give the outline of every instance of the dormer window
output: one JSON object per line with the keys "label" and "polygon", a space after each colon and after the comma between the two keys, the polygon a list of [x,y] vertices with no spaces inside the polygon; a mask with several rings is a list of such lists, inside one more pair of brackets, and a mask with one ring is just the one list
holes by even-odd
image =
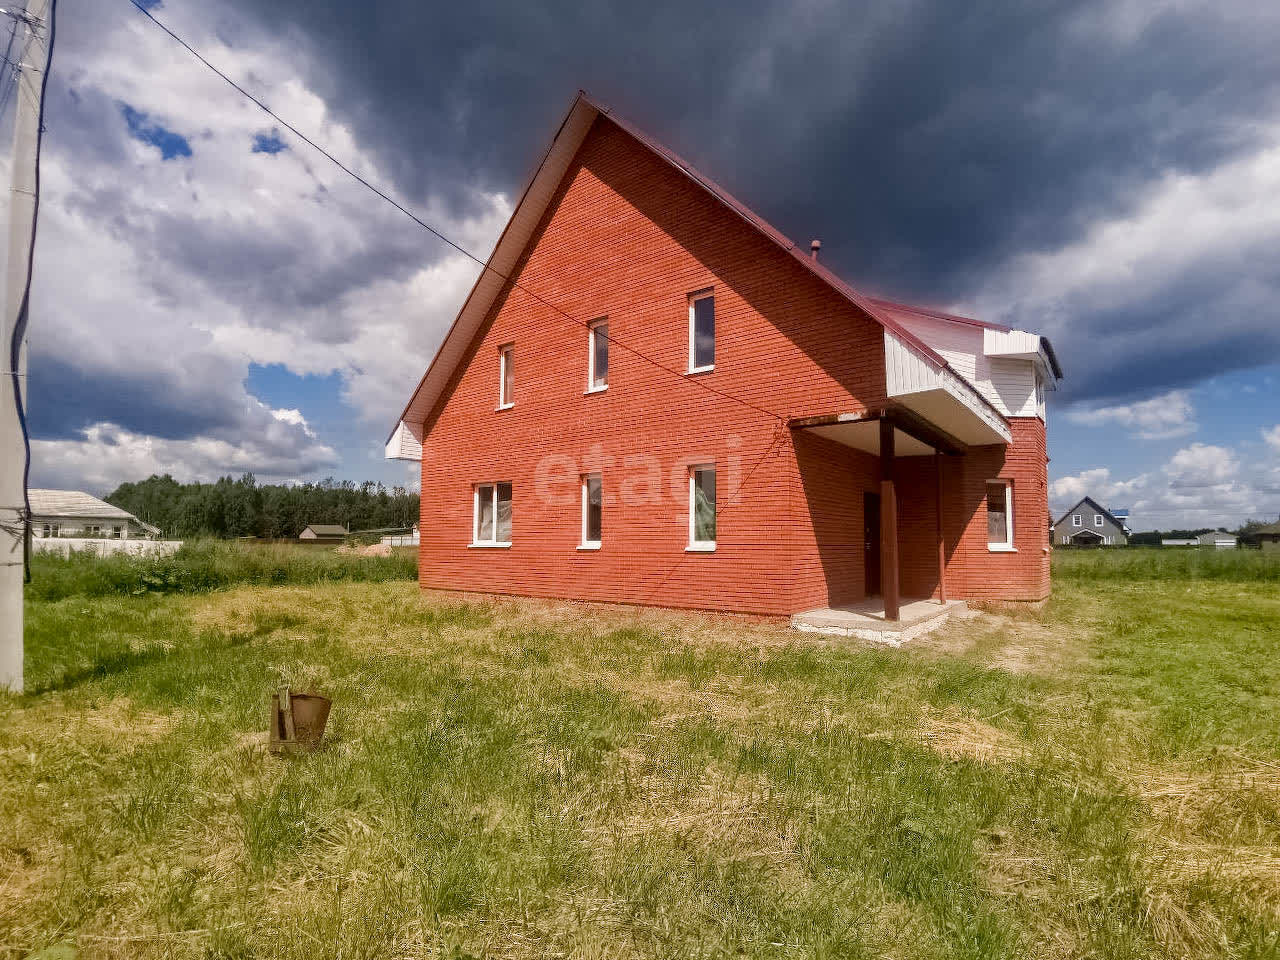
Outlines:
{"label": "dormer window", "polygon": [[689,296],[689,373],[695,373],[708,371],[714,368],[715,356],[715,303],[713,290],[708,289],[694,293]]}
{"label": "dormer window", "polygon": [[498,409],[507,409],[513,406],[513,389],[514,383],[513,364],[514,344],[507,344],[500,348],[499,352],[500,362],[500,389]]}

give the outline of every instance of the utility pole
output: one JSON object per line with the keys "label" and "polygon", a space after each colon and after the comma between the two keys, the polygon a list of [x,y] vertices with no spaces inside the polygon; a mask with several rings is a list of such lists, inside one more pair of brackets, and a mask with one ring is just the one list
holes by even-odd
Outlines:
{"label": "utility pole", "polygon": [[0,456],[0,687],[21,693],[23,686],[23,585],[29,522],[26,507],[26,442],[18,407],[25,409],[27,351],[24,324],[38,200],[37,170],[45,74],[52,46],[51,0],[26,0],[25,10],[5,9],[3,13],[14,19],[22,42],[13,47],[16,63],[13,72],[15,114],[10,204],[9,244],[4,317],[0,335]]}

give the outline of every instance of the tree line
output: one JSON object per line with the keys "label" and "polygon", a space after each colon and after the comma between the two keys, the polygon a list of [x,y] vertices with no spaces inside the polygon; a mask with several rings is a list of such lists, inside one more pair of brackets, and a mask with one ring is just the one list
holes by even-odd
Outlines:
{"label": "tree line", "polygon": [[211,483],[179,483],[170,475],[153,475],[144,481],[123,483],[104,499],[161,529],[165,538],[219,537],[295,538],[308,524],[342,524],[354,532],[369,529],[410,527],[418,521],[419,495],[399,486],[389,489],[370,480],[360,484],[329,478],[318,482],[294,485],[258,484],[251,472],[234,481],[229,475]]}

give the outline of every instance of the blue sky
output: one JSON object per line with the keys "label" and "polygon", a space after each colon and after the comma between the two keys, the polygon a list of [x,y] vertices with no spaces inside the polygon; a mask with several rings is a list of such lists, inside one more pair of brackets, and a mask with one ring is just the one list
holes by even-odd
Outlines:
{"label": "blue sky", "polygon": [[[861,290],[1040,331],[1053,339],[1067,376],[1050,405],[1051,497],[1055,510],[1082,493],[1133,510],[1135,526],[1202,526],[1280,514],[1280,205],[1280,127],[1280,7],[1243,0],[1043,0],[984,7],[922,0],[798,5],[780,0],[579,4],[478,2],[447,7],[383,0],[373,8],[338,0],[168,0],[148,5],[182,36],[364,176],[483,256],[498,237],[516,194],[576,89],[584,87],[690,159],[793,238],[822,237],[824,261]],[[380,445],[474,279],[477,267],[374,198],[213,76],[136,11],[84,0],[63,0],[57,64],[50,83],[30,367],[36,482],[101,491],[157,471],[198,480],[250,470],[267,480],[346,478],[405,482],[411,471],[380,459]]]}

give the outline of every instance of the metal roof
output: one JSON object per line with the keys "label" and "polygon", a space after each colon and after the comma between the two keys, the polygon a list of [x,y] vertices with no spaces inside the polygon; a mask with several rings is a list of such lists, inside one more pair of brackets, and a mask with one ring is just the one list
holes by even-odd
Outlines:
{"label": "metal roof", "polygon": [[30,488],[28,492],[29,499],[33,516],[131,520],[141,523],[133,514],[81,491]]}

